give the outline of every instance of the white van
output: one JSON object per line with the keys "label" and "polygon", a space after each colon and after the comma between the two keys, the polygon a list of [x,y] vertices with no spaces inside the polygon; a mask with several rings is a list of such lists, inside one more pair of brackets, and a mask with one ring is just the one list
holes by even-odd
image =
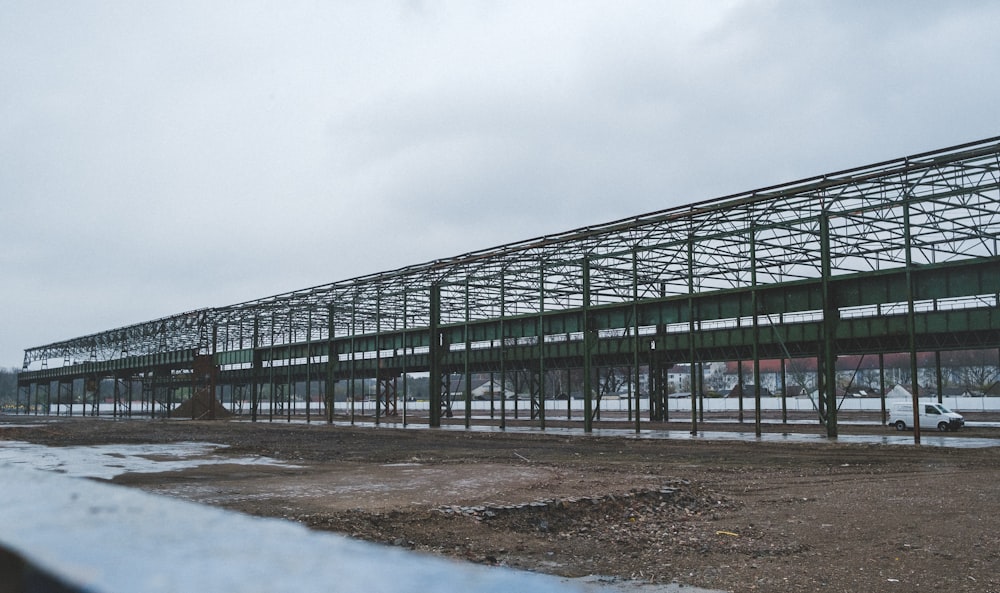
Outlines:
{"label": "white van", "polygon": [[[962,416],[935,402],[919,402],[919,424],[922,429],[936,429],[940,431],[957,430],[964,425],[965,421]],[[912,428],[914,419],[912,401],[896,402],[891,404],[888,423],[900,431]]]}

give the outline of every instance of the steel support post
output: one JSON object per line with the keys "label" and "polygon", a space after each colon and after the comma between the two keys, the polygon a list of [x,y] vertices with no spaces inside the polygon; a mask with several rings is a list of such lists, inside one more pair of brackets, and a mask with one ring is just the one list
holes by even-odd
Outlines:
{"label": "steel support post", "polygon": [[312,308],[310,307],[307,314],[306,337],[305,389],[306,417],[307,424],[311,423],[311,386],[312,378],[311,374],[313,355],[312,332]]}
{"label": "steel support post", "polygon": [[739,423],[744,423],[744,413],[743,400],[745,393],[745,381],[743,363],[743,359],[737,359],[737,369],[738,389],[739,393],[738,398],[738,419]]}
{"label": "steel support post", "polygon": [[471,342],[469,328],[469,324],[471,320],[470,289],[468,278],[466,278],[464,286],[464,294],[465,324],[463,330],[464,351],[463,362],[464,367],[463,370],[464,385],[463,392],[465,404],[464,415],[464,422],[466,430],[471,428],[472,405],[470,361],[471,353]]}
{"label": "steel support post", "polygon": [[350,400],[350,424],[355,425],[357,391],[356,380],[356,355],[357,313],[359,296],[356,289],[352,296],[350,326],[349,360],[348,358],[349,369],[348,376],[349,380],[348,389],[348,396]]}
{"label": "steel support post", "polygon": [[496,389],[495,380],[495,372],[490,370],[490,419],[493,420],[495,419],[495,387]]}
{"label": "steel support post", "polygon": [[826,405],[825,423],[828,437],[834,438],[838,436],[837,417],[837,399],[836,364],[837,357],[835,336],[839,317],[839,310],[834,300],[831,286],[832,268],[830,228],[830,215],[824,211],[820,216],[820,231],[823,319],[823,367],[824,378],[822,382],[824,390],[820,392],[820,398],[825,399]]}
{"label": "steel support post", "polygon": [[207,404],[209,408],[208,413],[208,419],[213,421],[217,419],[215,406],[216,400],[216,392],[219,372],[218,363],[216,359],[218,352],[218,324],[213,322],[210,365],[208,382],[209,396]]}
{"label": "steel support post", "polygon": [[886,393],[884,359],[884,354],[880,352],[878,356],[879,364],[879,387],[881,411],[881,422],[884,426],[887,422]]}
{"label": "steel support post", "polygon": [[293,350],[292,343],[294,342],[293,327],[293,316],[291,308],[289,310],[289,329],[288,344],[286,347],[286,374],[287,408],[286,412],[287,418],[287,422],[291,422],[296,393],[296,381],[293,372]]}
{"label": "steel support post", "polygon": [[583,365],[584,429],[586,433],[592,432],[592,414],[593,410],[592,393],[593,370],[592,365],[592,351],[596,344],[596,329],[592,325],[590,314],[590,270],[589,257],[584,257],[582,261],[582,295],[583,301],[582,306],[583,324]]}
{"label": "steel support post", "polygon": [[275,353],[276,315],[274,311],[270,312],[270,327],[268,355],[268,421],[273,422],[274,418],[275,396],[276,387],[275,370]]}
{"label": "steel support post", "polygon": [[441,307],[441,286],[435,282],[429,286],[429,367],[429,397],[430,401],[429,420],[430,427],[436,428],[441,426],[441,417],[442,367],[441,360],[444,355],[444,349],[442,345],[442,337],[440,333]]}
{"label": "steel support post", "polygon": [[[689,319],[689,359],[692,365],[696,362],[697,357],[696,342],[696,332],[698,328],[696,321],[695,286],[694,259],[695,255],[694,242],[694,231],[690,230],[686,246],[687,264],[688,313]],[[692,389],[691,396],[691,425],[690,434],[698,435],[698,404],[702,394],[697,395]],[[650,405],[652,405],[652,392],[650,392]]]}
{"label": "steel support post", "polygon": [[755,405],[754,413],[755,435],[759,438],[762,434],[761,419],[761,397],[759,347],[760,338],[759,319],[759,307],[757,289],[756,231],[752,228],[750,234],[751,291],[752,327],[752,350],[754,385],[754,399]]}
{"label": "steel support post", "polygon": [[403,331],[402,338],[402,364],[403,386],[403,407],[402,418],[403,426],[406,427],[408,422],[408,416],[407,401],[409,397],[408,386],[408,378],[407,363],[410,354],[407,331],[409,327],[408,324],[408,300],[409,292],[404,290],[402,304],[403,323],[402,327]]}
{"label": "steel support post", "polygon": [[786,425],[788,420],[787,397],[787,383],[786,364],[786,360],[783,356],[780,360],[780,375],[782,396],[781,400],[782,410],[782,423]]}
{"label": "steel support post", "polygon": [[500,283],[500,313],[499,324],[500,342],[501,346],[500,351],[500,388],[501,392],[500,399],[500,430],[506,430],[506,399],[507,371],[506,366],[507,350],[506,325],[505,321],[506,313],[506,269],[502,269]]}
{"label": "steel support post", "polygon": [[641,401],[640,384],[640,348],[639,335],[640,323],[638,313],[639,290],[638,286],[638,252],[633,248],[632,255],[632,294],[633,298],[632,309],[633,325],[632,329],[633,335],[632,345],[633,353],[633,362],[631,385],[633,386],[635,406],[634,413],[635,433],[639,434],[641,430],[641,418],[640,405]]}
{"label": "steel support post", "polygon": [[464,407],[464,414],[465,428],[471,428],[472,405],[472,378],[470,370],[470,357],[471,345],[468,338],[468,333],[465,331],[463,385]]}
{"label": "steel support post", "polygon": [[538,411],[539,415],[540,429],[544,431],[546,427],[546,420],[545,416],[546,408],[546,387],[545,340],[545,326],[544,322],[545,306],[545,271],[544,262],[539,261],[539,311],[536,330],[538,354],[538,368],[537,372],[538,380]]}
{"label": "steel support post", "polygon": [[260,345],[259,326],[259,317],[255,315],[253,322],[252,351],[253,351],[250,375],[251,390],[250,399],[251,422],[257,422],[260,397],[260,382],[262,370],[262,356],[259,350]]}
{"label": "steel support post", "polygon": [[911,399],[913,411],[913,417],[914,443],[919,446],[921,437],[919,419],[919,393],[916,340],[915,303],[915,289],[912,274],[912,233],[910,217],[910,203],[907,199],[903,205],[903,213],[906,293],[907,297],[907,329],[910,361],[911,387]]}
{"label": "steel support post", "polygon": [[[382,394],[381,390],[383,386],[381,380],[381,289],[376,290],[375,307],[375,334],[374,338],[375,342],[375,426],[379,426],[382,412]],[[388,394],[386,394],[386,407],[388,407]]]}

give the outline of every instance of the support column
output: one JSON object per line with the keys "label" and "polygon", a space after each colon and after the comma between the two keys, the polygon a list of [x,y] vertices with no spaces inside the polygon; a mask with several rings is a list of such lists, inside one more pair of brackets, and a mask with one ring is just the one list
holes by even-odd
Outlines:
{"label": "support column", "polygon": [[760,305],[758,301],[757,286],[756,231],[752,229],[750,235],[751,290],[752,332],[752,351],[754,386],[754,414],[755,434],[758,438],[762,435],[761,421],[761,384],[759,350],[760,333],[759,326],[759,315]]}
{"label": "support column", "polygon": [[738,408],[738,419],[739,423],[744,423],[744,411],[743,400],[745,393],[744,389],[745,385],[745,380],[743,366],[742,367],[743,359],[737,359],[737,375],[739,387]]}
{"label": "support column", "polygon": [[[689,359],[692,365],[697,361],[697,353],[695,341],[696,332],[699,328],[695,303],[694,245],[695,235],[691,229],[687,243],[687,260],[688,294],[689,338]],[[701,402],[703,416],[703,403],[700,392],[697,396],[692,389],[691,398],[691,428],[690,432],[693,436],[698,434],[698,403]]]}
{"label": "support column", "polygon": [[429,419],[429,427],[436,428],[441,427],[441,416],[442,368],[441,359],[444,355],[439,327],[440,321],[441,304],[440,285],[436,283],[432,283],[429,288],[429,398],[430,402]]}
{"label": "support column", "polygon": [[630,390],[634,392],[635,433],[639,434],[641,430],[641,420],[640,405],[641,401],[640,384],[640,358],[639,354],[640,348],[639,333],[640,325],[638,307],[639,294],[638,283],[638,256],[637,251],[633,250],[632,255],[632,271],[633,289],[632,293],[633,301],[632,307],[633,323],[633,342],[632,346],[633,352],[633,359],[632,378],[630,382]]}
{"label": "support column", "polygon": [[506,430],[506,394],[507,372],[506,366],[507,350],[506,327],[505,321],[506,309],[506,272],[502,269],[500,283],[500,317],[499,321],[500,345],[500,388],[501,392],[500,401],[500,430]]}
{"label": "support column", "polygon": [[546,387],[545,340],[545,326],[544,322],[545,304],[545,271],[544,264],[540,262],[539,269],[539,312],[537,320],[536,336],[538,351],[538,366],[537,370],[538,384],[538,409],[540,428],[544,431],[546,427],[546,420],[545,416],[546,406]]}
{"label": "support column", "polygon": [[468,277],[466,277],[465,284],[464,304],[465,306],[465,325],[463,329],[464,347],[464,355],[463,359],[464,367],[463,371],[464,385],[463,391],[465,406],[464,414],[465,428],[471,429],[472,404],[470,363],[471,351],[471,342],[469,329],[469,325],[471,316],[470,289]]}
{"label": "support column", "polygon": [[826,399],[826,416],[825,420],[828,437],[834,438],[838,436],[837,418],[836,343],[836,331],[839,318],[839,310],[835,301],[831,287],[832,264],[831,253],[831,244],[829,224],[829,216],[825,211],[820,218],[823,320],[823,361],[825,393],[820,392],[820,397]]}
{"label": "support column", "polygon": [[878,357],[879,361],[879,385],[881,408],[881,422],[884,426],[887,422],[886,396],[885,381],[884,358],[884,353],[879,353]]}
{"label": "support column", "polygon": [[251,383],[251,399],[250,403],[251,421],[256,423],[258,414],[258,410],[260,399],[260,382],[262,371],[262,357],[258,350],[260,345],[259,332],[259,319],[255,315],[253,326],[253,335],[252,340],[253,356],[250,381]]}
{"label": "support column", "polygon": [[592,395],[593,370],[592,365],[592,351],[596,344],[596,330],[593,326],[590,314],[590,272],[589,257],[584,257],[582,264],[583,302],[582,314],[583,318],[583,355],[584,427],[585,434],[592,432],[592,412],[593,408]]}
{"label": "support column", "polygon": [[920,445],[919,402],[919,391],[916,344],[915,299],[915,289],[912,274],[912,231],[910,223],[910,205],[908,201],[904,203],[903,210],[905,265],[905,274],[907,298],[907,329],[910,358],[909,362],[911,378],[911,399],[913,411],[913,418],[914,444]]}
{"label": "support column", "polygon": [[336,349],[335,338],[335,319],[334,304],[329,304],[328,311],[327,356],[324,391],[324,400],[326,408],[325,412],[327,424],[332,424],[334,416],[336,385],[336,373],[338,369],[339,359]]}
{"label": "support column", "polygon": [[788,418],[787,411],[787,385],[786,364],[786,360],[783,356],[780,361],[781,386],[782,396],[782,423],[787,425]]}

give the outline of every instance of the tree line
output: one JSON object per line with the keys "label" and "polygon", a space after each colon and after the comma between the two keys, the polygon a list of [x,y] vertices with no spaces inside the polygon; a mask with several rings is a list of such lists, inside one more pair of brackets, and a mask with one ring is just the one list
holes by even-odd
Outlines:
{"label": "tree line", "polygon": [[16,400],[17,392],[17,377],[19,371],[15,368],[6,368],[0,367],[0,402],[12,402]]}

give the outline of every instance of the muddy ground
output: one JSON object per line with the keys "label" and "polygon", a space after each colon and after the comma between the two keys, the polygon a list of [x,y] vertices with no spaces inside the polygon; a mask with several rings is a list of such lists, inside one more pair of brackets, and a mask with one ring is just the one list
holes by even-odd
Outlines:
{"label": "muddy ground", "polygon": [[[376,542],[469,560],[567,576],[599,574],[663,583],[675,582],[730,591],[943,591],[1000,592],[1000,449],[868,444],[693,440],[658,440],[559,433],[400,429],[278,422],[272,423],[73,419],[20,428],[6,416],[0,438],[54,445],[196,441],[224,444],[221,455],[262,455],[286,461],[286,466],[209,465],[177,472],[120,475],[114,482],[257,515],[278,517]],[[972,428],[948,435],[948,439],[999,438],[1000,428]],[[840,426],[841,434],[892,434],[884,426]],[[821,432],[821,427],[766,425],[764,431]],[[751,430],[754,426],[713,424],[710,430]],[[685,425],[671,424],[671,430],[686,431]]]}

